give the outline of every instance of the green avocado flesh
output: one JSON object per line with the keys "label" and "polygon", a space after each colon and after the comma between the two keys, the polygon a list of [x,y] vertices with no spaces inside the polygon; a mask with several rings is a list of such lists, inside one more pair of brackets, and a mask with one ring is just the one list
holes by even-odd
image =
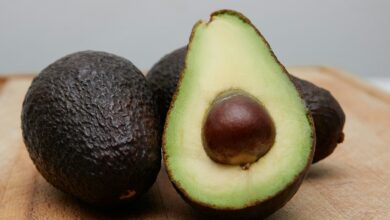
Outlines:
{"label": "green avocado flesh", "polygon": [[[164,154],[165,162],[170,178],[182,194],[196,203],[219,209],[241,209],[271,198],[288,187],[299,176],[305,171],[312,158],[313,134],[313,128],[303,101],[298,92],[286,73],[285,69],[278,61],[264,39],[250,23],[239,15],[232,13],[214,13],[209,23],[201,22],[197,23],[193,30],[183,72],[165,124],[164,137]],[[237,165],[225,165],[214,161],[208,157],[202,144],[202,127],[210,105],[221,93],[236,90],[242,90],[259,100],[267,110],[274,122],[276,135],[274,144],[266,154],[250,165],[249,169],[245,170]]]}

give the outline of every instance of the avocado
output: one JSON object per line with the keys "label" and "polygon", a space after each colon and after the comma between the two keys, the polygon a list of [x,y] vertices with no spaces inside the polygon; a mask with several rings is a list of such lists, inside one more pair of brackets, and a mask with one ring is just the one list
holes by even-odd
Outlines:
{"label": "avocado", "polygon": [[246,17],[236,11],[222,10],[213,13],[208,24],[200,20],[193,28],[182,72],[166,119],[163,136],[163,158],[168,176],[179,193],[190,205],[202,212],[215,217],[230,218],[258,218],[267,216],[279,209],[296,193],[312,161],[315,141],[313,122],[309,111],[282,64],[278,61],[265,39]]}
{"label": "avocado", "polygon": [[163,124],[165,123],[166,115],[168,111],[173,95],[175,91],[182,71],[184,67],[185,58],[187,53],[187,47],[182,47],[177,49],[161,58],[148,72],[146,75],[146,78],[150,84],[157,101],[158,107],[160,114],[160,118]]}
{"label": "avocado", "polygon": [[47,181],[57,188],[78,198],[88,203],[100,206],[108,206],[120,204],[133,200],[148,190],[155,181],[161,165],[161,125],[155,100],[150,87],[143,75],[130,61],[109,53],[92,51],[84,51],[68,55],[56,61],[41,71],[31,84],[25,97],[23,104],[21,119],[24,142],[31,158],[37,169]]}
{"label": "avocado", "polygon": [[343,129],[345,122],[345,115],[341,106],[328,90],[319,87],[310,82],[303,80],[291,75],[293,82],[300,91],[306,103],[307,107],[310,111],[314,121],[316,137],[316,143],[315,152],[313,160],[313,164],[329,156],[335,149],[338,143],[342,143],[344,139]]}
{"label": "avocado", "polygon": [[[323,88],[317,86],[312,83],[294,76],[290,75],[291,79],[295,85],[301,92],[301,94],[313,118],[315,127],[316,139],[316,144],[313,164],[327,157],[333,152],[337,145],[337,144],[342,142],[344,137],[343,130],[345,119],[345,115],[340,105],[330,92]],[[146,76],[148,81],[152,84],[152,88],[156,96],[162,123],[164,123],[167,112],[169,108],[172,97],[176,89],[179,78],[184,66],[184,62],[187,51],[187,47],[181,47],[166,55],[157,62],[151,69]]]}

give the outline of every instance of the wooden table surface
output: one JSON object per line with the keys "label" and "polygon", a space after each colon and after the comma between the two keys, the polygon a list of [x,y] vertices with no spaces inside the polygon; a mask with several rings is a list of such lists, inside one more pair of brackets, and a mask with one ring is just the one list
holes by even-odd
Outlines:
{"label": "wooden table surface", "polygon": [[[270,219],[390,219],[390,95],[374,88],[349,75],[332,68],[320,67],[289,68],[292,74],[311,81],[331,91],[334,96],[339,100],[346,113],[345,140],[329,158],[311,167],[308,175],[298,192],[288,204],[270,217]],[[21,104],[27,89],[31,82],[31,76],[18,76],[16,77],[0,77],[0,219],[109,219],[113,218],[136,219],[203,219],[200,215],[196,213],[176,194],[169,181],[163,168],[160,173],[157,181],[149,192],[133,206],[116,210],[106,210],[96,209],[84,204],[57,190],[45,181],[35,168],[30,159],[24,146],[21,134],[20,123]]]}

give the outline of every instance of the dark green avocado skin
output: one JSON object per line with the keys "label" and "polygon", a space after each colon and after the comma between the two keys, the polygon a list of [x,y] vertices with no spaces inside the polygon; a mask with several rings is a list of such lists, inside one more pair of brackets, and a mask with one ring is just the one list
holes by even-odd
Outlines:
{"label": "dark green avocado skin", "polygon": [[[132,200],[148,190],[154,182],[159,171],[161,162],[160,146],[161,142],[161,128],[159,115],[153,94],[149,85],[140,71],[129,60],[104,52],[84,51],[71,54],[56,61],[43,70],[33,81],[24,99],[21,120],[24,141],[30,156],[38,170],[47,181],[59,189],[72,195],[88,203],[104,206],[117,204]],[[129,190],[136,192],[134,197],[126,199],[121,199]]]}
{"label": "dark green avocado skin", "polygon": [[164,124],[168,109],[169,109],[171,100],[176,89],[180,76],[181,72],[184,67],[185,58],[187,51],[187,47],[184,47],[177,49],[161,58],[150,70],[146,76],[147,80],[151,83],[153,91],[156,97],[161,119],[163,124]]}
{"label": "dark green avocado skin", "polygon": [[316,132],[316,144],[315,153],[313,159],[313,164],[323,159],[332,154],[338,143],[343,142],[344,138],[343,128],[345,123],[345,114],[343,111],[341,106],[328,90],[319,87],[310,82],[291,76],[294,83],[302,95],[306,103],[306,104],[312,115]]}
{"label": "dark green avocado skin", "polygon": [[[345,115],[340,105],[330,92],[311,83],[293,76],[291,76],[292,81],[301,93],[302,96],[306,103],[307,107],[311,113],[313,118],[316,132],[316,147],[313,162],[314,163],[327,157],[333,152],[338,143],[342,142],[344,137],[343,130],[345,119]],[[151,69],[146,76],[147,80],[152,84],[152,88],[156,95],[162,122],[163,124],[179,79],[180,75],[184,65],[187,47],[183,47],[178,49],[177,49],[161,58]]]}

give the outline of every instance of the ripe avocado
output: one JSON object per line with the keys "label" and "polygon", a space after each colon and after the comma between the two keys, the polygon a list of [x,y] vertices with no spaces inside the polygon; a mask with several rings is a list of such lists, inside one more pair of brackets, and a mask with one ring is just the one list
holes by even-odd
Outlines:
{"label": "ripe avocado", "polygon": [[316,143],[315,152],[313,160],[313,164],[329,156],[335,149],[338,143],[342,143],[344,139],[343,129],[345,121],[345,115],[340,105],[328,90],[319,87],[310,82],[298,78],[294,76],[291,76],[294,83],[301,93],[306,103],[307,108],[309,109],[313,118],[316,132]]}
{"label": "ripe avocado", "polygon": [[209,23],[199,21],[193,28],[181,76],[167,115],[163,137],[163,158],[169,178],[183,198],[196,208],[213,216],[228,218],[258,218],[267,216],[283,206],[297,191],[312,161],[315,141],[314,129],[311,116],[287,72],[274,55],[267,42],[246,17],[235,11],[223,10],[212,13]]}
{"label": "ripe avocado", "polygon": [[24,99],[21,119],[24,141],[30,156],[36,167],[45,179],[54,186],[88,203],[99,205],[113,205],[132,200],[147,191],[154,182],[159,171],[161,162],[160,142],[161,136],[160,132],[161,126],[156,104],[149,85],[141,72],[129,60],[104,52],[84,51],[71,54],[56,61],[44,69],[33,81]]}
{"label": "ripe avocado", "polygon": [[[292,80],[296,87],[300,90],[307,107],[312,115],[314,121],[316,137],[316,144],[313,162],[314,163],[327,157],[333,152],[337,145],[337,144],[342,142],[344,138],[343,129],[345,121],[345,115],[340,105],[330,92],[323,88],[321,88],[305,80],[300,79],[294,76],[290,75]],[[152,84],[152,88],[156,96],[162,122],[163,124],[180,76],[184,66],[184,62],[187,51],[187,47],[183,47],[178,49],[177,49],[161,58],[151,69],[146,76],[148,81]]]}

